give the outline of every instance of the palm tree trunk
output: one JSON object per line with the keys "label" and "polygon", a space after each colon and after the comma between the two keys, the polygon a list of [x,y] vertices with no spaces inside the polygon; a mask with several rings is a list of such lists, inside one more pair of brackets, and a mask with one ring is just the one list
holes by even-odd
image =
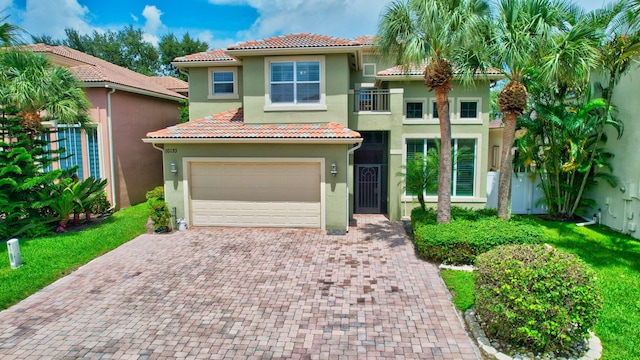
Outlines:
{"label": "palm tree trunk", "polygon": [[512,148],[514,140],[516,125],[518,114],[511,112],[505,114],[502,147],[502,152],[499,183],[498,194],[498,217],[505,220],[510,220],[510,209],[511,181],[512,173]]}
{"label": "palm tree trunk", "polygon": [[435,88],[436,100],[436,105],[438,109],[439,121],[441,137],[440,162],[439,166],[438,187],[437,218],[438,223],[450,223],[451,201],[452,175],[451,128],[449,113],[449,100],[448,102],[449,84]]}

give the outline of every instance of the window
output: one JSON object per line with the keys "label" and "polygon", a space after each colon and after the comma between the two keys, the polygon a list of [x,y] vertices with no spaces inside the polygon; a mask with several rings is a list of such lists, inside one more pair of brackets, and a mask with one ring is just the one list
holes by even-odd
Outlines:
{"label": "window", "polygon": [[236,68],[211,68],[209,71],[210,86],[209,91],[209,98],[214,99],[227,99],[238,98],[237,85],[237,72]]}
{"label": "window", "polygon": [[61,124],[58,128],[58,145],[59,149],[64,148],[64,152],[60,154],[60,158],[59,165],[61,169],[65,170],[77,167],[76,173],[80,179],[84,178],[82,162],[82,149],[81,130],[79,126],[62,126]]}
{"label": "window", "polygon": [[98,133],[97,129],[93,129],[87,133],[87,139],[89,175],[90,176],[96,179],[100,179],[99,147],[98,140]]}
{"label": "window", "polygon": [[297,104],[320,103],[320,61],[292,61],[290,62],[271,62],[271,103],[292,103]]}
{"label": "window", "polygon": [[325,99],[324,72],[324,56],[301,56],[299,57],[277,57],[265,58],[265,79],[266,83],[265,94],[265,111],[274,110],[278,111],[285,110],[326,110]]}
{"label": "window", "polygon": [[420,120],[424,120],[425,104],[423,100],[405,99],[405,105],[404,110],[405,120],[413,121]]}
{"label": "window", "polygon": [[[436,100],[435,99],[431,99],[431,120],[438,121],[439,121],[439,117]],[[449,102],[449,111],[450,119],[452,119],[452,100],[450,97]]]}
{"label": "window", "polygon": [[482,123],[480,112],[480,98],[458,98],[458,107],[459,117],[455,120],[463,123]]}
{"label": "window", "polygon": [[376,64],[374,63],[366,63],[364,64],[363,65],[363,77],[375,77],[376,75]]}
{"label": "window", "polygon": [[[453,166],[452,177],[452,196],[470,197],[474,196],[474,183],[476,167],[476,157],[477,153],[476,146],[476,139],[452,139]],[[439,139],[406,139],[406,162],[415,159],[416,154],[422,154],[425,156],[439,156]],[[430,196],[437,196],[437,169],[435,174],[431,180],[425,195]],[[417,195],[407,191],[406,196],[413,196]]]}

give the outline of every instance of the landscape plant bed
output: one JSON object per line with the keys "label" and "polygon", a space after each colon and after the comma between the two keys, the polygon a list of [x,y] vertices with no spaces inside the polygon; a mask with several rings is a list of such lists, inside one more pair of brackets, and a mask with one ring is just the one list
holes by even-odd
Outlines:
{"label": "landscape plant bed", "polygon": [[34,293],[61,277],[70,273],[82,265],[99,256],[146,232],[145,224],[148,217],[148,206],[144,203],[117,212],[100,223],[82,230],[20,241],[20,248],[24,266],[14,270],[10,266],[6,241],[0,242],[0,310],[5,309]]}

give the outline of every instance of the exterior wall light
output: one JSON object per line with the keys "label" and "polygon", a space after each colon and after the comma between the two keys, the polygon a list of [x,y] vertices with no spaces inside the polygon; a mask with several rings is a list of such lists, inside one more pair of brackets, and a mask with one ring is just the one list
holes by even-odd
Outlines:
{"label": "exterior wall light", "polygon": [[337,166],[335,162],[334,161],[331,165],[331,175],[335,177],[337,174]]}
{"label": "exterior wall light", "polygon": [[177,165],[175,161],[172,161],[170,165],[170,170],[172,174],[177,175],[178,171]]}

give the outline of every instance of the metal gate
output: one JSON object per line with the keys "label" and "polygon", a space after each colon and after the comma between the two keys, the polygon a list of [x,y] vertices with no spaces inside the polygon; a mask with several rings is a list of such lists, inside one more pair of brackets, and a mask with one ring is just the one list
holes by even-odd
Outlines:
{"label": "metal gate", "polygon": [[363,214],[379,214],[381,211],[381,165],[372,165],[361,164],[356,165],[355,188],[356,197],[355,212]]}

